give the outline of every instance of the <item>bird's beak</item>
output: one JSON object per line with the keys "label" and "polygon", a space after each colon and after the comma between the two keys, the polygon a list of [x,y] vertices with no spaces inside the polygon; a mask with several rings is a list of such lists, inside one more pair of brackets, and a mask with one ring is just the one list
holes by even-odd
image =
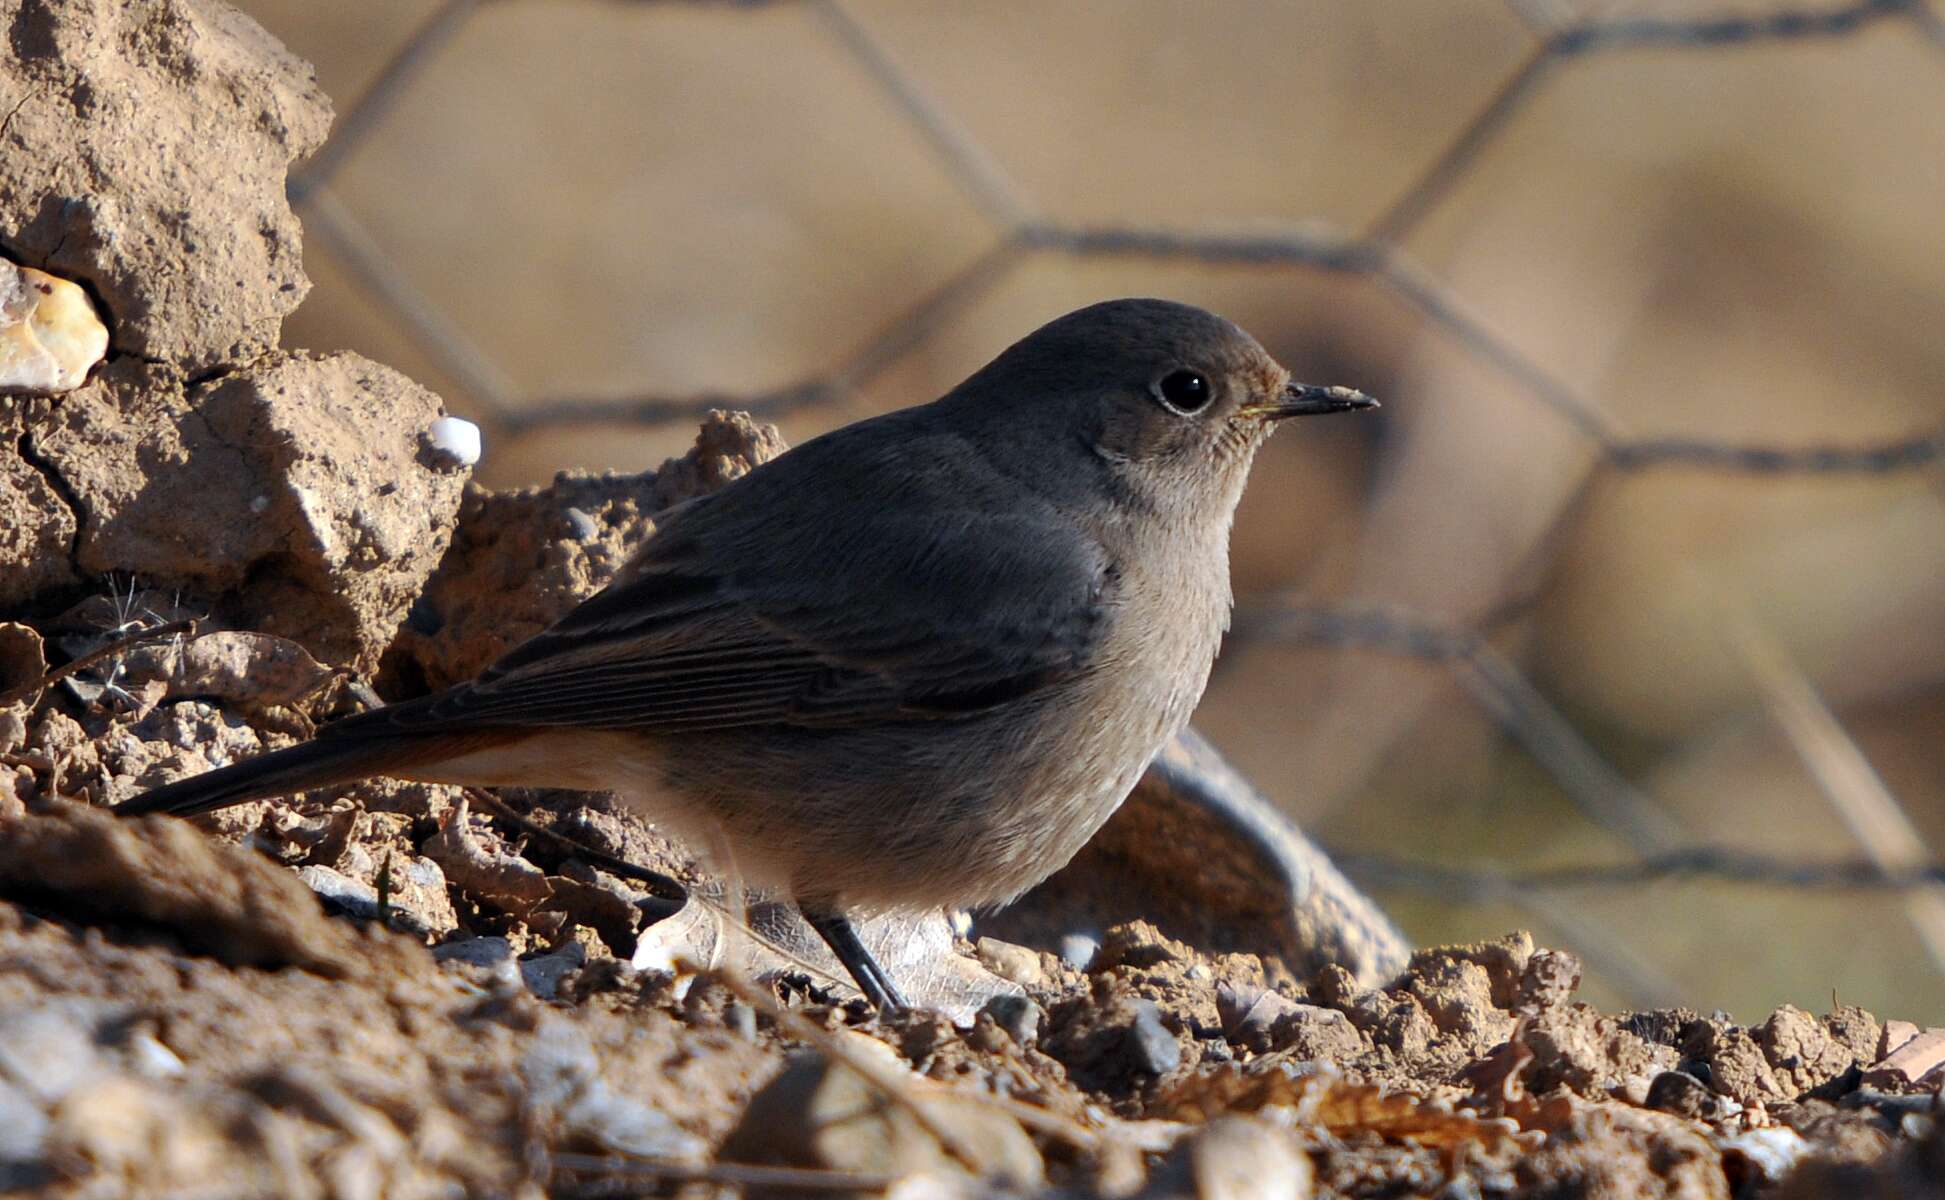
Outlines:
{"label": "bird's beak", "polygon": [[1244,409],[1244,413],[1269,421],[1279,421],[1288,417],[1315,415],[1376,408],[1378,401],[1351,388],[1293,383],[1287,385],[1276,402]]}

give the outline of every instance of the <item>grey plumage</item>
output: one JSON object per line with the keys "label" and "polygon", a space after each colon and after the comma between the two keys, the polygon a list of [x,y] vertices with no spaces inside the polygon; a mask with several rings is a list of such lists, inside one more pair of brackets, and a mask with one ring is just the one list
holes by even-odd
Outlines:
{"label": "grey plumage", "polygon": [[380,773],[438,782],[586,787],[620,791],[699,850],[726,845],[746,880],[789,891],[810,914],[1006,902],[1065,863],[1121,802],[1157,749],[1187,722],[1205,683],[1229,615],[1228,532],[1252,457],[1279,417],[1370,405],[1342,389],[1301,388],[1242,330],[1197,308],[1131,299],[1080,309],[1030,335],[937,402],[850,425],[804,444],[719,491],[670,513],[616,582],[465,685],[335,723],[313,743],[162,788],[123,806],[124,812],[189,812]]}

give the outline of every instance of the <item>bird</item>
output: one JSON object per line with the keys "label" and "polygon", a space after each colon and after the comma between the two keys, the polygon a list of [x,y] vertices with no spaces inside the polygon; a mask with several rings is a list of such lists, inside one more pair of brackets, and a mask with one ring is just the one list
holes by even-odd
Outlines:
{"label": "bird", "polygon": [[1376,407],[1353,389],[1300,384],[1238,325],[1194,306],[1160,299],[1119,299],[1080,308],[1031,332],[939,399],[862,420],[806,441],[717,490],[671,509],[610,584],[465,683],[328,723],[309,741],[157,788],[118,806],[119,813],[185,815],[377,776],[465,786],[540,786],[616,793],[696,853],[726,848],[745,882],[791,901],[878,1010],[907,1008],[903,992],[858,938],[854,919],[878,913],[1004,906],[1067,863],[1125,799],[1156,752],[1186,725],[1203,692],[1233,608],[1228,549],[1234,515],[1256,453],[1284,419]]}

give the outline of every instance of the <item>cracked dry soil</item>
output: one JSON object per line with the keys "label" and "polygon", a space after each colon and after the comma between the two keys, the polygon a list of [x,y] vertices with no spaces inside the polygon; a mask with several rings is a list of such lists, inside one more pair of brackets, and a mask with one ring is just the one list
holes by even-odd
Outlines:
{"label": "cracked dry soil", "polygon": [[[12,0],[0,4],[0,254],[86,286],[111,330],[111,353],[83,387],[59,396],[0,395],[0,1193],[53,1196],[513,1196],[828,1190],[904,1195],[1847,1197],[1945,1195],[1945,1139],[1933,1112],[1945,1034],[1845,1007],[1820,1016],[1787,1007],[1750,1026],[1685,1010],[1608,1014],[1574,1000],[1578,962],[1520,936],[1415,954],[1398,974],[1236,949],[1260,942],[1149,881],[1068,876],[999,926],[1021,940],[959,939],[968,969],[1015,985],[961,1025],[924,1011],[881,1022],[809,974],[788,971],[760,989],[736,977],[637,968],[638,952],[668,908],[574,846],[690,878],[687,861],[643,822],[596,797],[548,792],[511,798],[570,844],[511,825],[456,789],[384,782],[227,811],[200,822],[118,821],[100,809],[142,789],[295,740],[335,713],[463,678],[604,584],[669,504],[717,486],[782,450],[775,432],[737,414],[711,417],[690,454],[640,476],[563,476],[544,489],[489,494],[427,440],[438,397],[367,359],[279,349],[279,324],[307,290],[284,186],[287,165],[321,144],[331,113],[307,66],[216,0]],[[1149,918],[1075,930],[1077,906],[1102,893],[1156,896]]]}

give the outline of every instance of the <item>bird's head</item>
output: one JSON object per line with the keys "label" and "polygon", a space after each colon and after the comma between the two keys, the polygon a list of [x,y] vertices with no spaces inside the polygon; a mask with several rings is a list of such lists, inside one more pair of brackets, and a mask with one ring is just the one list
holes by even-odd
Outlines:
{"label": "bird's head", "polygon": [[1376,401],[1354,390],[1296,383],[1253,337],[1227,320],[1193,306],[1151,298],[1103,302],[1057,318],[1012,346],[947,398],[998,423],[996,434],[1023,447],[1036,460],[1083,452],[1076,476],[1108,476],[1131,502],[1169,512],[1201,511],[1226,523],[1238,500],[1255,452],[1278,424],[1287,418],[1376,407]]}

